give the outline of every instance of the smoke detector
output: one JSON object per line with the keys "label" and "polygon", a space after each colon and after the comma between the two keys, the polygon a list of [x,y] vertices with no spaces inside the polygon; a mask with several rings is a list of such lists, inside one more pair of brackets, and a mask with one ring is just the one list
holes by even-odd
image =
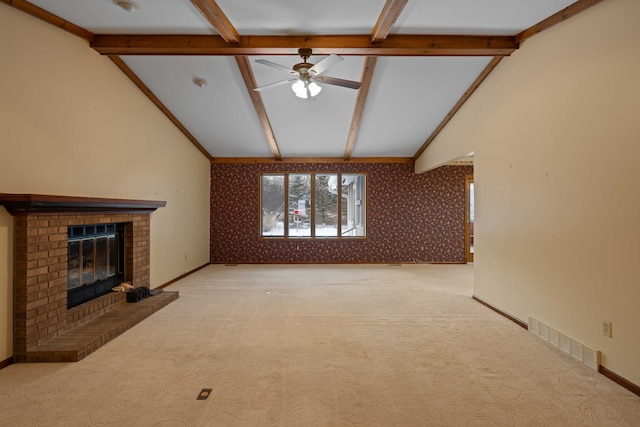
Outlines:
{"label": "smoke detector", "polygon": [[118,6],[122,9],[128,12],[132,12],[138,9],[139,9],[139,5],[135,2],[131,0],[113,0],[113,3]]}
{"label": "smoke detector", "polygon": [[192,81],[195,85],[201,88],[203,88],[207,86],[207,82],[205,79],[198,77],[197,77],[192,80]]}

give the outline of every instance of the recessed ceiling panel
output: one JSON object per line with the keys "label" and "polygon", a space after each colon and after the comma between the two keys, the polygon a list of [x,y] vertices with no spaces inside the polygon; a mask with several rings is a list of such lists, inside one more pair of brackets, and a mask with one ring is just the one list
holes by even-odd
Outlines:
{"label": "recessed ceiling panel", "polygon": [[[127,65],[142,79],[149,88],[213,157],[271,157],[272,155],[234,58],[226,57],[130,56],[122,57]],[[206,80],[206,87],[197,87],[192,80],[198,77]]]}
{"label": "recessed ceiling panel", "polygon": [[31,3],[70,22],[96,34],[114,34],[118,33],[133,34],[218,34],[188,0],[133,0],[139,7],[136,11],[128,12],[119,7],[111,0],[30,0]]}
{"label": "recessed ceiling panel", "polygon": [[400,34],[464,34],[487,35],[514,35],[534,25],[575,2],[574,0],[425,0],[409,1],[392,28],[391,33]]}
{"label": "recessed ceiling panel", "polygon": [[266,35],[321,34],[370,34],[375,25],[385,3],[385,0],[334,0],[312,1],[286,0],[257,1],[252,0],[217,0],[217,3],[240,34],[249,35]]}
{"label": "recessed ceiling panel", "polygon": [[[291,83],[271,88],[261,92],[277,142],[283,157],[343,157],[357,95],[357,90],[320,83],[322,90],[318,95],[310,100],[297,98],[291,88]],[[251,57],[255,77],[259,86],[291,78],[291,75],[286,72],[254,62],[258,59],[265,59],[289,67],[303,61],[297,56],[276,56],[274,57]],[[360,81],[364,58],[345,57],[343,61],[329,68],[323,75],[349,80]],[[312,56],[308,62],[319,63],[326,56]]]}
{"label": "recessed ceiling panel", "polygon": [[492,58],[480,57],[429,57],[425,58],[405,57],[379,58],[373,79],[358,138],[353,153],[354,157],[384,157],[389,156],[412,157],[486,66]]}

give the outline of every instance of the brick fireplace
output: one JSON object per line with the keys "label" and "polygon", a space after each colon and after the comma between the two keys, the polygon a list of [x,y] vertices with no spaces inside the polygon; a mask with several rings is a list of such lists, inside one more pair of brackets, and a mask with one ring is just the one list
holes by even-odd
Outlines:
{"label": "brick fireplace", "polygon": [[135,287],[150,286],[150,215],[156,209],[164,206],[166,202],[30,195],[0,194],[0,202],[14,217],[14,330],[14,362],[43,361],[42,357],[30,357],[31,353],[51,340],[88,321],[107,312],[112,306],[125,302],[125,293],[110,293],[67,310],[68,235],[69,227],[92,224],[118,224],[124,229],[124,281],[131,282]]}

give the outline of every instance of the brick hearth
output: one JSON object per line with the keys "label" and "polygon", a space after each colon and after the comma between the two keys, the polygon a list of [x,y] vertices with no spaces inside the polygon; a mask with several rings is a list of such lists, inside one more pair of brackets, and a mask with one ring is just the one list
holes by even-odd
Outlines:
{"label": "brick hearth", "polygon": [[[104,312],[90,320],[81,323],[31,349],[26,352],[26,362],[75,362],[80,360],[179,297],[177,292],[163,292],[157,295],[147,298],[134,304],[125,302],[124,298],[118,298],[116,304],[110,304],[106,307]],[[124,293],[114,293],[105,295],[96,299],[100,300],[113,295],[120,296]],[[92,303],[97,300],[93,300],[83,305]]]}
{"label": "brick hearth", "polygon": [[[0,201],[14,217],[14,362],[79,360],[155,311],[177,298],[177,293],[163,293],[134,304],[125,302],[125,293],[108,294],[67,310],[68,227],[78,225],[124,223],[125,253],[124,280],[131,282],[135,287],[150,286],[150,215],[158,207],[164,206],[164,202],[77,198],[53,196],[15,195],[0,194]],[[66,356],[70,351],[75,352],[73,356]],[[69,347],[75,341],[74,348]]]}

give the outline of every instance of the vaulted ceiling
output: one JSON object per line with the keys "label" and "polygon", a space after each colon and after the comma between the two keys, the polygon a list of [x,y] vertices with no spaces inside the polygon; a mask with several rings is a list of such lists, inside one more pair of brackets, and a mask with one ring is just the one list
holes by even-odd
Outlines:
{"label": "vaulted ceiling", "polygon": [[[131,0],[132,12],[116,5],[123,0],[0,0],[87,40],[95,51],[109,56],[206,156],[214,160],[228,158],[334,158],[346,160],[357,158],[416,158],[502,59],[514,53],[526,39],[578,13],[602,0],[326,0],[319,2],[291,0]],[[262,59],[290,68],[301,61],[298,48],[311,48],[314,54],[307,60],[315,65],[332,53],[343,57],[321,75],[360,82],[359,90],[318,81],[323,90],[310,100],[297,98],[288,83],[258,91],[254,88],[293,78],[286,70],[256,62]]]}

